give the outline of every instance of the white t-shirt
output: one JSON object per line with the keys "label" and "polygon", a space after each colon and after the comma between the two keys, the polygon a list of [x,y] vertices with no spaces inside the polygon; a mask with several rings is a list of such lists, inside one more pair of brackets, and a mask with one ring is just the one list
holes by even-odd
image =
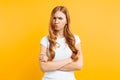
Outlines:
{"label": "white t-shirt", "polygon": [[[74,71],[64,71],[57,70],[53,71],[45,72],[44,76],[42,80],[76,80],[74,75]],[[55,49],[55,56],[53,60],[53,61],[58,60],[67,59],[65,58],[70,58],[72,54],[72,51],[71,50],[65,42],[65,38],[57,38],[56,42],[59,43],[60,47]],[[40,44],[41,44],[48,48],[49,48],[49,44],[50,44],[47,36],[45,36],[41,39]],[[74,35],[75,39],[75,45],[76,45],[81,42],[81,41],[78,35]]]}

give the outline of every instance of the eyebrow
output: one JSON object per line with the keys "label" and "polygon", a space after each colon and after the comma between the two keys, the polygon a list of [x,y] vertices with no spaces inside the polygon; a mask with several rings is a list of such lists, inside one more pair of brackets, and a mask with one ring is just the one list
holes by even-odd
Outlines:
{"label": "eyebrow", "polygon": [[55,17],[55,16],[52,18],[63,18],[61,17]]}

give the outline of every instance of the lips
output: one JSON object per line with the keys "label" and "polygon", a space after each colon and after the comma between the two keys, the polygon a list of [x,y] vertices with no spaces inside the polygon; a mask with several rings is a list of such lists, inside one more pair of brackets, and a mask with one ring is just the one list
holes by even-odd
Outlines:
{"label": "lips", "polygon": [[57,23],[56,25],[55,23],[54,27],[58,27]]}

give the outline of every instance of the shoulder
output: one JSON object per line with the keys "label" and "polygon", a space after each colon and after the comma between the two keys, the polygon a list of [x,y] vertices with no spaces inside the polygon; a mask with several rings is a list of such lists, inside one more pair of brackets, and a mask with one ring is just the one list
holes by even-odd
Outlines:
{"label": "shoulder", "polygon": [[76,34],[73,34],[75,38],[80,37]]}
{"label": "shoulder", "polygon": [[48,37],[49,36],[43,36],[40,41],[40,44],[45,45],[43,46],[48,47],[49,42]]}
{"label": "shoulder", "polygon": [[47,36],[43,36],[41,39],[41,40],[45,40],[48,41],[48,36],[46,35]]}
{"label": "shoulder", "polygon": [[76,34],[74,34],[74,38],[76,39],[80,39],[80,37]]}
{"label": "shoulder", "polygon": [[77,44],[81,42],[81,41],[80,37],[76,34],[74,34],[75,42],[75,44]]}

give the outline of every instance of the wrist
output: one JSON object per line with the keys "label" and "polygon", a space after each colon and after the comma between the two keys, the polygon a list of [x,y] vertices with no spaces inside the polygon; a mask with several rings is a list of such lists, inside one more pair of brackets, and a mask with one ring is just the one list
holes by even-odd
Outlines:
{"label": "wrist", "polygon": [[69,63],[73,62],[72,61],[71,57],[70,59],[69,57]]}

